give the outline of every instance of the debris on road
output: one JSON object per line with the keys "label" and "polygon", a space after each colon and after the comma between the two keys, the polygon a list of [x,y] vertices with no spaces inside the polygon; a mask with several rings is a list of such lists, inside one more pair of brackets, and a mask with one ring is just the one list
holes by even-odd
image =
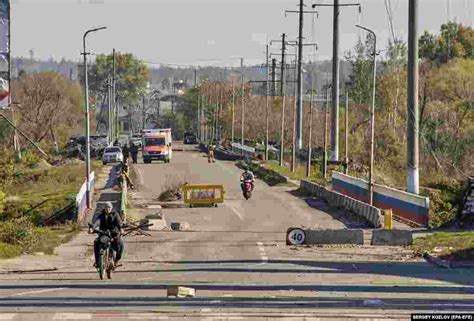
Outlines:
{"label": "debris on road", "polygon": [[167,296],[170,297],[184,298],[187,297],[195,297],[195,289],[193,288],[184,287],[180,286],[172,286],[167,288]]}
{"label": "debris on road", "polygon": [[183,231],[191,229],[189,223],[185,222],[174,222],[170,224],[171,229],[175,231]]}

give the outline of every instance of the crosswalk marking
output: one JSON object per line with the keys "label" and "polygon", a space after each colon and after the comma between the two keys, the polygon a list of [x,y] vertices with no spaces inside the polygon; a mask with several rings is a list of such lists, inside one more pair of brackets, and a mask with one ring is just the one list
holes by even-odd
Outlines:
{"label": "crosswalk marking", "polygon": [[82,313],[56,313],[53,318],[53,320],[91,320],[92,318],[92,314],[86,313],[88,314]]}
{"label": "crosswalk marking", "polygon": [[17,314],[9,313],[4,313],[0,314],[0,320],[13,320]]}

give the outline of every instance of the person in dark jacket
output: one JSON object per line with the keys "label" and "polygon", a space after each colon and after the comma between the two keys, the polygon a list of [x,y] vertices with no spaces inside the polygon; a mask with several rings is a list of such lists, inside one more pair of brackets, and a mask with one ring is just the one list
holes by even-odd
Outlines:
{"label": "person in dark jacket", "polygon": [[128,160],[130,152],[130,150],[127,144],[125,144],[122,150],[124,160],[123,160],[125,164],[128,164]]}
{"label": "person in dark jacket", "polygon": [[132,143],[131,142],[130,152],[131,152],[133,164],[137,164],[138,154],[138,146]]}
{"label": "person in dark jacket", "polygon": [[[121,239],[122,229],[122,221],[119,214],[113,210],[113,206],[111,202],[107,202],[104,209],[102,211],[94,220],[92,224],[94,229],[98,229],[102,231],[109,231],[111,236],[111,237],[115,239],[112,243],[112,247],[115,252],[114,266],[118,266],[117,265],[121,258],[124,250],[124,245],[122,237]],[[100,241],[99,237],[94,240],[94,246],[95,262],[94,266],[97,267],[100,255]]]}

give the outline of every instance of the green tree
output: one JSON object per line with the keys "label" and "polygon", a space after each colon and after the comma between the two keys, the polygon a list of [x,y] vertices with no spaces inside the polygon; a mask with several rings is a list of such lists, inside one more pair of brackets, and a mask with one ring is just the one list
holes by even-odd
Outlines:
{"label": "green tree", "polygon": [[346,84],[351,98],[355,101],[360,104],[368,102],[371,96],[372,81],[370,81],[372,73],[372,61],[371,54],[373,51],[373,42],[369,34],[364,41],[359,40],[354,49],[346,55],[346,58],[350,63],[353,69],[353,71],[349,78],[349,80]]}
{"label": "green tree", "polygon": [[433,35],[426,31],[423,34],[419,39],[419,56],[426,59],[435,61],[439,64],[445,63],[454,58],[474,58],[474,31],[471,27],[462,25],[455,22],[450,22],[441,25],[440,32],[438,36]]}
{"label": "green tree", "polygon": [[[136,105],[144,95],[149,77],[149,69],[143,62],[130,53],[116,53],[116,90],[118,98],[126,105]],[[107,78],[112,75],[113,69],[113,54],[108,55],[98,55],[95,62],[89,70],[89,81],[90,89],[95,95],[106,92]]]}

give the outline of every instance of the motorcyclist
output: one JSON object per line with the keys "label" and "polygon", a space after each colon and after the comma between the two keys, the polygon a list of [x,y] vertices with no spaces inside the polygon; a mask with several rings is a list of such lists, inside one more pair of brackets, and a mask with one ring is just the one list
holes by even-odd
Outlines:
{"label": "motorcyclist", "polygon": [[[105,206],[101,213],[96,217],[92,223],[94,230],[98,229],[105,232],[109,231],[112,238],[114,239],[111,243],[112,248],[115,252],[114,265],[116,267],[121,258],[123,253],[124,247],[123,239],[121,238],[122,230],[122,221],[119,214],[113,210],[113,206],[111,202],[106,202]],[[94,246],[95,262],[94,267],[97,267],[98,265],[100,254],[100,239],[101,238],[97,237],[94,242]]]}
{"label": "motorcyclist", "polygon": [[253,191],[254,187],[255,176],[254,176],[253,172],[250,171],[248,166],[244,166],[244,171],[242,174],[240,179],[241,183],[242,192],[246,191],[245,190],[245,186],[244,183],[246,182],[250,182],[251,184],[251,191]]}

